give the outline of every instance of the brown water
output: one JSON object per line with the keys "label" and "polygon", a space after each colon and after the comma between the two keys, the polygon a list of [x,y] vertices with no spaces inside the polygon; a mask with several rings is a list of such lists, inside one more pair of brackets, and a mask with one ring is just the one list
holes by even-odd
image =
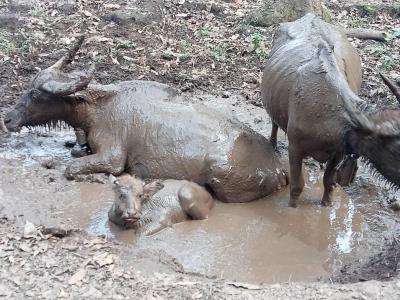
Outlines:
{"label": "brown water", "polygon": [[[345,192],[339,188],[335,190],[333,207],[327,208],[319,206],[322,191],[322,173],[309,168],[306,172],[308,178],[303,199],[296,210],[288,207],[288,188],[270,197],[246,204],[226,204],[218,202],[208,220],[182,223],[166,229],[153,236],[137,238],[132,230],[122,231],[108,222],[107,213],[112,201],[112,193],[109,185],[69,182],[63,178],[62,173],[69,160],[69,150],[63,147],[63,141],[74,138],[71,132],[56,132],[49,136],[25,132],[0,140],[0,212],[9,216],[17,216],[18,220],[53,226],[64,224],[81,228],[94,235],[104,234],[145,252],[164,251],[187,271],[215,277],[248,282],[280,282],[299,280],[314,280],[321,276],[327,276],[346,263],[362,260],[379,250],[384,237],[399,229],[395,214],[381,205],[379,189],[369,181],[368,172],[362,168],[355,184]],[[44,169],[39,162],[54,156],[57,163],[54,169]],[[146,271],[150,264],[143,264],[141,268]],[[254,115],[250,114],[246,119],[251,121]],[[150,268],[157,271],[157,263]]]}

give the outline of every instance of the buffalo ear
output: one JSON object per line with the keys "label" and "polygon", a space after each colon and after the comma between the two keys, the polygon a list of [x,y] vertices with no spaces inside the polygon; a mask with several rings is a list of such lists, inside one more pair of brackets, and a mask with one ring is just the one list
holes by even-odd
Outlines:
{"label": "buffalo ear", "polygon": [[161,180],[156,180],[144,185],[143,189],[143,193],[146,195],[148,195],[150,197],[157,193],[160,189],[161,190],[164,186]]}
{"label": "buffalo ear", "polygon": [[346,118],[350,124],[351,128],[357,132],[361,132],[368,135],[372,133],[373,131],[374,126],[373,125],[366,115],[361,112],[356,110],[352,111],[347,110],[346,113]]}

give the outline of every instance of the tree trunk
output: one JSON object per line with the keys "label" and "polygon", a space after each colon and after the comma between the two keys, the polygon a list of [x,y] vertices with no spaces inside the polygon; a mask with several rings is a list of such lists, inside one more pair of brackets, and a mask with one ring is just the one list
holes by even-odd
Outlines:
{"label": "tree trunk", "polygon": [[261,9],[257,10],[250,14],[248,18],[249,23],[255,26],[269,26],[280,23],[293,21],[302,17],[308,13],[312,13],[321,16],[325,21],[330,21],[330,15],[326,8],[322,4],[322,0],[263,0],[263,4]]}

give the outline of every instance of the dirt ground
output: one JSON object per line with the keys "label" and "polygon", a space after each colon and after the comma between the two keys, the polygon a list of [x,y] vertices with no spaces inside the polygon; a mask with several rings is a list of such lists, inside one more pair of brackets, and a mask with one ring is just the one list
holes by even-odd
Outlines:
{"label": "dirt ground", "polygon": [[[12,299],[134,299],[319,299],[398,299],[400,295],[400,280],[396,279],[386,282],[372,281],[353,284],[305,283],[286,283],[270,285],[259,285],[210,279],[193,275],[181,274],[170,275],[155,273],[150,276],[145,276],[135,271],[136,256],[125,246],[99,238],[89,237],[81,233],[74,233],[68,237],[60,239],[49,235],[40,234],[34,229],[27,227],[26,236],[7,219],[0,219],[0,257],[2,264],[0,275],[0,297]],[[132,256],[131,263],[120,259],[128,255]]]}
{"label": "dirt ground", "polygon": [[[196,97],[194,101],[204,101],[213,95],[230,101],[230,110],[246,114],[237,107],[243,105],[249,111],[260,106],[259,92],[262,69],[271,45],[274,26],[266,28],[249,25],[246,18],[250,12],[260,6],[261,1],[190,1],[186,0],[144,1],[101,0],[95,1],[3,0],[0,4],[0,115],[11,107],[37,71],[50,65],[63,55],[81,32],[86,32],[86,41],[73,65],[77,68],[86,66],[90,61],[96,61],[96,80],[103,83],[132,79],[154,80],[172,85],[188,93],[206,96]],[[161,299],[165,298],[190,299],[330,299],[398,299],[400,295],[400,278],[397,271],[400,258],[398,213],[388,211],[388,192],[371,182],[367,169],[362,169],[354,187],[346,191],[364,206],[370,196],[358,195],[358,190],[376,191],[373,205],[365,210],[366,214],[381,208],[386,211],[384,218],[371,213],[370,220],[360,227],[385,221],[385,237],[376,238],[364,253],[368,258],[353,259],[336,273],[322,278],[317,282],[293,282],[289,279],[272,285],[235,282],[188,272],[167,252],[136,249],[131,245],[112,239],[96,236],[96,232],[74,232],[63,238],[43,234],[44,230],[26,222],[30,213],[44,216],[34,224],[70,228],[75,222],[58,223],[56,203],[45,205],[40,212],[17,210],[10,212],[11,206],[5,200],[6,192],[0,191],[0,261],[0,297],[15,299],[29,298],[106,299]],[[395,99],[381,82],[378,72],[383,72],[394,78],[399,77],[400,49],[400,1],[351,1],[337,0],[327,3],[334,21],[346,27],[360,27],[384,30],[388,33],[388,41],[384,43],[372,41],[352,40],[363,59],[363,83],[361,95],[370,104],[369,111],[384,106],[397,106]],[[57,201],[62,201],[61,193],[68,193],[70,186],[62,188],[61,170],[69,159],[63,151],[54,152],[56,168],[47,169],[40,152],[32,164],[20,156],[14,157],[7,147],[27,148],[26,157],[31,157],[29,139],[20,140],[14,136],[0,136],[0,152],[10,155],[0,157],[1,185],[14,186],[7,170],[15,164],[17,172],[29,170],[23,174],[25,185],[36,184],[25,198],[35,198],[34,191],[44,185],[49,186]],[[251,118],[244,119],[257,130],[268,136],[264,116],[250,114]],[[32,139],[57,139],[52,135],[30,133]],[[311,173],[318,169],[318,165],[307,161],[307,170]],[[279,144],[282,157],[286,156],[286,142]],[[360,239],[364,238],[371,226],[360,233]],[[19,168],[24,160],[24,169]]]}

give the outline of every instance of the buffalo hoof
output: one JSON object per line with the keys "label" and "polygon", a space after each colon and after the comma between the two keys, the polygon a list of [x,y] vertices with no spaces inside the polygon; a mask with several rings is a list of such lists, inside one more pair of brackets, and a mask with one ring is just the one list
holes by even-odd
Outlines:
{"label": "buffalo hoof", "polygon": [[321,204],[321,205],[326,207],[330,207],[334,204],[332,204],[332,200],[330,199],[322,199]]}
{"label": "buffalo hoof", "polygon": [[71,156],[77,158],[83,157],[88,155],[92,153],[91,152],[90,148],[86,145],[75,145],[73,149],[71,151]]}

